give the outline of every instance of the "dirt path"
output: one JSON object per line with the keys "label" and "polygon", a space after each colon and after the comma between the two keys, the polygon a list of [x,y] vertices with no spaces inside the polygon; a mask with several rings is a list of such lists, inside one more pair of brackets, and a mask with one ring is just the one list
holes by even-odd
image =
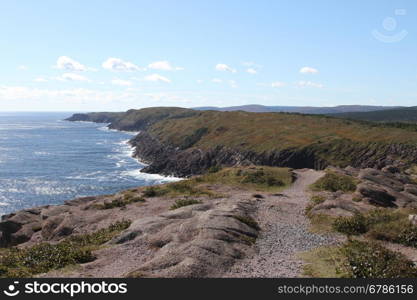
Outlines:
{"label": "dirt path", "polygon": [[307,169],[296,171],[298,177],[294,184],[280,195],[270,195],[264,194],[265,198],[259,201],[257,214],[256,218],[262,228],[262,232],[255,245],[257,252],[255,256],[246,258],[235,264],[229,272],[222,276],[227,277],[299,277],[302,273],[302,261],[297,257],[297,253],[325,245],[336,243],[337,241],[336,237],[316,234],[309,232],[309,219],[304,215],[304,211],[309,201],[309,195],[306,191],[308,186],[325,174],[323,172]]}

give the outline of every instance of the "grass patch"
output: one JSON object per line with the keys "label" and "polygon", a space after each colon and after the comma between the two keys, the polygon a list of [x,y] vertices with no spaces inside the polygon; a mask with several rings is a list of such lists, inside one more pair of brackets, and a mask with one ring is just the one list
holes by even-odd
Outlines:
{"label": "grass patch", "polygon": [[256,167],[243,167],[223,168],[214,173],[211,172],[191,180],[197,183],[224,184],[263,191],[275,192],[279,192],[292,183],[292,174],[289,168],[284,168],[261,166]]}
{"label": "grass patch", "polygon": [[406,278],[412,278],[417,276],[417,269],[411,261],[401,254],[387,249],[374,242],[366,242],[351,240],[340,246],[329,246],[317,248],[307,252],[302,253],[300,256],[306,264],[304,266],[304,275],[316,278],[397,278],[403,277]]}
{"label": "grass patch", "polygon": [[306,263],[303,267],[303,273],[306,277],[317,278],[334,278],[349,277],[349,273],[346,272],[345,267],[345,262],[346,258],[341,251],[340,247],[332,246],[326,246],[324,247],[320,247],[307,252],[302,253],[299,255],[304,262]]}
{"label": "grass patch", "polygon": [[329,191],[334,192],[339,191],[348,192],[352,192],[356,190],[357,182],[353,177],[345,175],[338,174],[334,172],[327,172],[325,175],[315,182],[312,186],[313,190],[320,191]]}
{"label": "grass patch", "polygon": [[257,222],[252,218],[248,216],[244,216],[236,215],[232,217],[234,218],[250,227],[256,230],[260,230],[260,228]]}
{"label": "grass patch", "polygon": [[78,235],[70,237],[56,244],[43,243],[26,248],[12,248],[4,249],[0,255],[0,277],[4,277],[8,278],[15,277],[31,277],[36,274],[44,273],[49,271],[59,269],[71,265],[93,261],[95,258],[92,252],[104,243],[108,241],[120,232],[130,226],[131,221],[122,221],[113,224],[108,227],[89,234]]}
{"label": "grass patch", "polygon": [[180,196],[185,197],[196,197],[200,196],[219,197],[219,195],[212,192],[201,186],[197,186],[199,182],[194,179],[189,180],[184,180],[176,182],[158,186],[154,186],[148,187],[143,190],[143,197],[158,197],[165,196],[176,197]]}
{"label": "grass patch", "polygon": [[95,205],[96,208],[101,209],[110,209],[119,207],[120,208],[124,207],[127,205],[134,203],[141,202],[145,202],[146,200],[142,197],[132,192],[125,192],[122,197],[113,200],[109,202],[104,202],[103,204],[99,204]]}
{"label": "grass patch", "polygon": [[196,204],[200,204],[201,202],[201,201],[193,199],[177,199],[174,204],[170,207],[170,210],[174,210],[182,207]]}
{"label": "grass patch", "polygon": [[330,232],[333,230],[332,225],[335,219],[333,217],[323,214],[308,214],[311,224],[310,230],[315,233],[323,233]]}
{"label": "grass patch", "polygon": [[368,226],[367,221],[368,221],[364,215],[360,214],[355,214],[354,216],[350,217],[337,217],[334,221],[332,225],[334,230],[347,235],[349,236],[354,235],[359,235],[367,232],[368,230]]}

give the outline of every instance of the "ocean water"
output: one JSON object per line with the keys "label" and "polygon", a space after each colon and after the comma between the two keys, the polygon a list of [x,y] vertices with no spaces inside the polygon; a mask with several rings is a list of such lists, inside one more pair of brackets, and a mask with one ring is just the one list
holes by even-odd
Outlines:
{"label": "ocean water", "polygon": [[132,148],[126,143],[132,137],[133,133],[120,132],[106,129],[105,124],[99,124],[84,122],[74,122],[62,121],[72,113],[0,113],[0,215],[18,210],[35,206],[50,204],[60,204],[67,200],[83,196],[106,194],[114,193],[124,189],[139,186],[156,184],[176,180],[158,175],[145,174],[138,171],[145,166],[132,157]]}

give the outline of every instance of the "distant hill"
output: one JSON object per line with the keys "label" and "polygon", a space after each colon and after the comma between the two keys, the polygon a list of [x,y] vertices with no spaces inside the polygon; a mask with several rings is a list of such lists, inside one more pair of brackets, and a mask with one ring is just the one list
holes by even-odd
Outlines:
{"label": "distant hill", "polygon": [[378,122],[398,122],[413,123],[417,123],[417,106],[412,107],[384,110],[379,111],[357,112],[351,112],[330,114],[335,117],[356,120]]}
{"label": "distant hill", "polygon": [[199,110],[229,111],[263,112],[288,112],[293,113],[316,114],[332,114],[350,112],[368,112],[385,110],[390,109],[402,108],[398,106],[377,106],[355,105],[343,105],[332,107],[323,107],[301,106],[266,106],[255,104],[251,104],[249,105],[236,106],[226,107],[213,107],[215,106],[198,107],[192,109]]}

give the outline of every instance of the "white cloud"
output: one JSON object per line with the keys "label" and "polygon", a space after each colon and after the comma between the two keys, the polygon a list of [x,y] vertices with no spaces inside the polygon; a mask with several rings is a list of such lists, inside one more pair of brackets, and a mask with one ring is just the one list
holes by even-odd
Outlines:
{"label": "white cloud", "polygon": [[317,69],[310,67],[302,67],[299,72],[303,74],[317,74],[319,71]]}
{"label": "white cloud", "polygon": [[131,86],[134,84],[131,81],[119,79],[114,79],[110,82],[114,85],[123,86]]}
{"label": "white cloud", "polygon": [[229,80],[229,83],[230,87],[235,88],[239,87],[238,86],[235,80]]}
{"label": "white cloud", "polygon": [[215,69],[218,71],[226,71],[234,73],[238,72],[237,71],[229,66],[225,64],[220,64],[222,63],[215,65]]}
{"label": "white cloud", "polygon": [[202,84],[203,82],[203,80],[197,80],[198,85],[199,84]]}
{"label": "white cloud", "polygon": [[48,81],[46,78],[42,77],[38,77],[33,80],[34,82],[43,83]]}
{"label": "white cloud", "polygon": [[181,70],[185,69],[181,67],[174,67],[167,61],[156,61],[158,62],[154,62],[148,65],[148,68],[151,69],[167,71]]}
{"label": "white cloud", "polygon": [[257,74],[258,73],[256,69],[252,68],[249,68],[245,71],[248,73],[253,74]]}
{"label": "white cloud", "polygon": [[323,88],[324,86],[324,85],[320,83],[317,83],[309,81],[300,81],[296,84],[300,87],[306,87]]}
{"label": "white cloud", "polygon": [[28,67],[24,65],[21,65],[16,68],[19,70],[23,70],[23,71],[28,69]]}
{"label": "white cloud", "polygon": [[91,68],[89,68],[78,62],[66,56],[60,56],[57,60],[55,67],[55,68],[60,69],[71,71],[81,71],[94,70]]}
{"label": "white cloud", "polygon": [[223,81],[222,80],[217,78],[213,78],[211,81],[214,83],[222,83]]}
{"label": "white cloud", "polygon": [[75,81],[82,81],[89,82],[90,80],[86,77],[85,76],[74,73],[64,73],[60,78],[59,76],[58,80]]}
{"label": "white cloud", "polygon": [[122,59],[118,58],[108,58],[107,60],[102,63],[102,67],[105,69],[113,71],[124,71],[128,72],[137,71],[142,71],[146,69],[142,68],[141,68],[131,62],[123,61]]}
{"label": "white cloud", "polygon": [[277,82],[273,82],[271,83],[271,87],[276,88],[284,87],[286,84],[284,82],[276,81]]}
{"label": "white cloud", "polygon": [[170,83],[171,81],[171,80],[165,77],[158,74],[154,74],[146,76],[145,76],[144,80],[154,82],[161,82]]}

